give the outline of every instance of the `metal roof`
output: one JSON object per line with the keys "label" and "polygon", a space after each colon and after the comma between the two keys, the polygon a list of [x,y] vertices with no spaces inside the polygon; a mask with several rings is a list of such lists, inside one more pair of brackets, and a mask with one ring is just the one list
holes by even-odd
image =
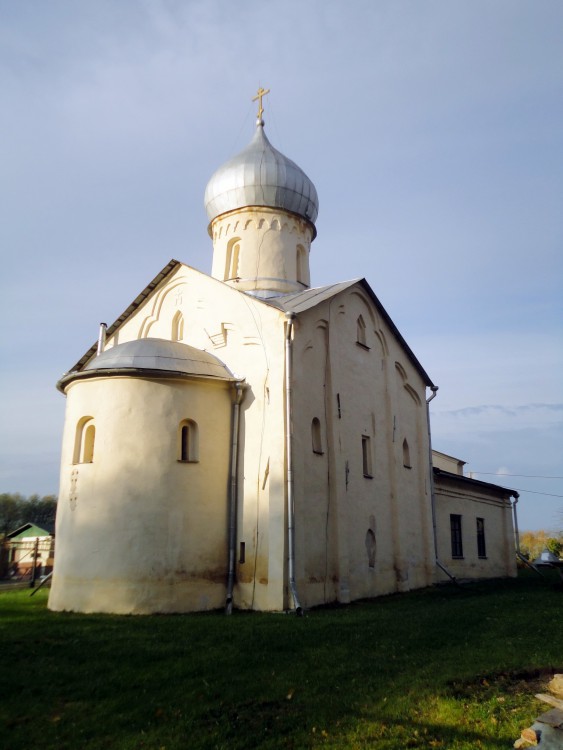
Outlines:
{"label": "metal roof", "polygon": [[286,312],[293,312],[298,314],[314,307],[321,303],[334,297],[340,293],[357,285],[361,286],[373,302],[376,308],[413,365],[429,388],[433,388],[434,384],[412,351],[378,298],[365,279],[356,279],[322,287],[309,289],[298,293],[286,295],[261,301]]}
{"label": "metal roof", "polygon": [[500,493],[512,495],[516,498],[519,498],[519,493],[515,490],[510,489],[496,484],[474,479],[466,476],[449,472],[433,466],[433,473],[435,477],[442,477],[451,480],[456,480],[462,483],[491,490],[495,490]]}
{"label": "metal roof", "polygon": [[222,214],[245,207],[260,206],[284,209],[301,216],[314,225],[318,212],[318,198],[315,186],[299,166],[273,147],[264,133],[263,122],[259,119],[252,142],[241,152],[216,170],[207,184],[204,201],[207,214],[210,221]]}
{"label": "metal roof", "polygon": [[231,373],[223,363],[212,354],[180,342],[154,338],[144,338],[123,343],[108,349],[90,361],[85,367],[85,371],[131,368],[157,370],[209,377],[231,378]]}
{"label": "metal roof", "polygon": [[62,392],[67,385],[77,379],[84,379],[98,376],[119,375],[154,377],[164,376],[169,377],[174,376],[232,381],[236,380],[224,363],[212,354],[180,342],[154,338],[144,338],[123,343],[108,349],[90,361],[82,371],[69,373],[60,380],[57,386]]}

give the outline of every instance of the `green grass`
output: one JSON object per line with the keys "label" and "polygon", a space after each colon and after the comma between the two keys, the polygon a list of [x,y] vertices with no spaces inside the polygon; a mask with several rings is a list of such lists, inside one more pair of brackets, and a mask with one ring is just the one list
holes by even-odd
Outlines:
{"label": "green grass", "polygon": [[50,613],[46,608],[47,592],[42,590],[31,598],[28,590],[0,594],[0,746],[3,750],[58,749],[177,750],[259,748],[375,748],[386,750],[441,747],[447,750],[506,749],[543,709],[533,696],[550,669],[563,670],[563,591],[554,579],[544,580],[527,575],[518,580],[442,587],[340,607],[312,610],[306,616],[236,613],[229,618],[220,613],[174,616],[133,617]]}

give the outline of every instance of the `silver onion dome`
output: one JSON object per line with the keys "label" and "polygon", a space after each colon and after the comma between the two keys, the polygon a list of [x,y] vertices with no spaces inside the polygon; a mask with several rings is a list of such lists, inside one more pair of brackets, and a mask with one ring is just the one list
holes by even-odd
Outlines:
{"label": "silver onion dome", "polygon": [[243,207],[260,206],[280,208],[299,215],[314,224],[318,214],[318,198],[314,184],[296,164],[278,151],[271,145],[264,132],[263,121],[259,119],[254,137],[251,142],[244,150],[220,167],[213,175],[207,184],[204,201],[207,214],[210,222],[220,215]]}

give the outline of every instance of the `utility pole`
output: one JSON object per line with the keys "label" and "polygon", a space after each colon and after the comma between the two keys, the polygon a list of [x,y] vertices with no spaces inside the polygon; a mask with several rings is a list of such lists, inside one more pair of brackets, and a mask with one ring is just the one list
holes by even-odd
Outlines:
{"label": "utility pole", "polygon": [[37,536],[34,543],[34,546],[32,560],[32,570],[31,575],[30,586],[32,589],[35,585],[36,575],[36,571],[38,552],[39,539]]}

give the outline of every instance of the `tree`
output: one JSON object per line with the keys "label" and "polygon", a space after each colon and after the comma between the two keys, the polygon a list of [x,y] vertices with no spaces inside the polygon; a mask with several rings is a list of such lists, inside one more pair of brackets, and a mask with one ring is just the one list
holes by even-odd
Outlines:
{"label": "tree", "polygon": [[555,538],[549,538],[546,545],[547,549],[552,553],[558,557],[560,557],[561,553],[563,550],[563,543]]}
{"label": "tree", "polygon": [[15,529],[19,525],[19,520],[21,516],[20,508],[23,497],[18,493],[14,494],[2,493],[0,496],[0,537],[4,536]]}
{"label": "tree", "polygon": [[545,531],[541,530],[542,531],[525,531],[520,534],[520,539],[521,551],[528,559],[532,560],[539,556],[546,547],[548,535]]}
{"label": "tree", "polygon": [[36,494],[27,498],[18,493],[0,493],[0,538],[26,523],[30,522],[42,527],[52,527],[55,521],[57,498],[53,495],[40,497]]}

